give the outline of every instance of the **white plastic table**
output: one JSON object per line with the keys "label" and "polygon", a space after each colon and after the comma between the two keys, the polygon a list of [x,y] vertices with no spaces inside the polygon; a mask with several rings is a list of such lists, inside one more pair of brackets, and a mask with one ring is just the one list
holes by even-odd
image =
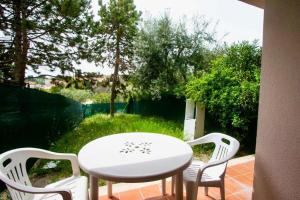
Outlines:
{"label": "white plastic table", "polygon": [[192,159],[192,150],[190,146],[184,142],[176,138],[160,134],[135,132],[137,133],[121,133],[103,137],[92,141],[85,145],[80,151],[78,157],[81,168],[90,175],[90,194],[91,200],[98,200],[98,179],[103,179],[108,181],[125,182],[144,182],[158,180],[176,175],[176,200],[183,200],[183,181],[182,174],[184,169],[188,167]]}

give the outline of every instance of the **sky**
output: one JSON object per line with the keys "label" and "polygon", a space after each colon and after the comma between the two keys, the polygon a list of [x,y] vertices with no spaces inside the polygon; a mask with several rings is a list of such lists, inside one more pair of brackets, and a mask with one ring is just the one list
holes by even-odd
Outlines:
{"label": "sky", "polygon": [[[218,23],[216,27],[217,35],[218,39],[229,44],[244,40],[252,41],[256,39],[262,44],[263,20],[263,10],[237,0],[134,0],[138,11],[142,11],[142,18],[155,17],[161,16],[164,12],[168,12],[173,21],[177,22],[185,16],[187,23],[195,16],[203,16],[213,24]],[[75,66],[85,72],[99,72],[107,75],[112,73],[112,69],[100,67],[96,67],[93,63],[89,63],[85,61],[82,61],[81,65]],[[98,0],[92,0],[92,8],[95,15],[97,14],[98,6]],[[104,3],[109,0],[103,0]]]}

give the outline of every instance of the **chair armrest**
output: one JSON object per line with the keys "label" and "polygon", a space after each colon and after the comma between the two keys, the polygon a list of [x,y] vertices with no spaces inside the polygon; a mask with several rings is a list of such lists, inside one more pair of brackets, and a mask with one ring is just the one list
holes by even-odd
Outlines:
{"label": "chair armrest", "polygon": [[205,170],[209,168],[223,164],[227,162],[228,161],[227,159],[223,159],[223,160],[214,161],[212,162],[206,163],[202,166],[201,167],[198,172],[197,174],[196,183],[197,185],[201,182],[202,176]]}
{"label": "chair armrest", "polygon": [[223,164],[229,161],[234,155],[235,154],[231,155],[228,157],[227,158],[214,161],[206,163],[200,168],[197,175],[197,179],[198,183],[200,182],[203,174],[206,169],[216,166]]}
{"label": "chair armrest", "polygon": [[185,142],[191,146],[193,146],[201,144],[211,143],[211,141],[209,139],[210,136],[209,135],[205,135],[205,136],[198,138],[194,140],[189,141]]}
{"label": "chair armrest", "polygon": [[47,194],[56,193],[61,195],[63,199],[64,200],[72,200],[72,195],[71,190],[67,189],[49,188],[40,188],[29,186],[22,185],[11,180],[5,177],[0,174],[0,179],[6,184],[10,187],[18,191],[27,193],[36,194]]}
{"label": "chair armrest", "polygon": [[208,169],[209,168],[223,164],[227,162],[228,162],[229,159],[224,159],[220,160],[214,161],[207,163],[206,163],[201,167],[201,171],[204,172],[204,170]]}
{"label": "chair armrest", "polygon": [[64,153],[57,153],[45,150],[33,148],[22,148],[22,152],[23,151],[25,150],[28,155],[28,157],[35,158],[46,159],[65,160],[69,160],[71,163],[73,174],[75,176],[79,176],[80,174],[80,170],[78,161],[77,156],[76,154]]}

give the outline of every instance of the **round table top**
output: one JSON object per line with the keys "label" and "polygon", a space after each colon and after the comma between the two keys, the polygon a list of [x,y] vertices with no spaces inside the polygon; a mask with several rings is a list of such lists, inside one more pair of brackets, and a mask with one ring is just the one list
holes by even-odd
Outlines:
{"label": "round table top", "polygon": [[88,143],[81,149],[78,156],[79,164],[84,171],[95,177],[111,181],[129,182],[150,181],[168,177],[174,175],[188,167],[192,159],[192,155],[193,153],[191,147],[183,141],[171,136],[153,133],[145,133],[138,132],[134,133],[123,133],[111,135],[99,138]]}

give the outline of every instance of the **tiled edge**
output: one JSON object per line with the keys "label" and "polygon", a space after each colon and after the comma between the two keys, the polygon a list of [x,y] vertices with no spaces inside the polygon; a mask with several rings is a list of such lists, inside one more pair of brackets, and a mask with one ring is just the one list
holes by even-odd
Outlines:
{"label": "tiled edge", "polygon": [[255,159],[255,155],[253,154],[251,155],[245,156],[237,158],[231,159],[228,163],[228,167],[233,166],[239,164],[245,163],[247,162],[254,161]]}
{"label": "tiled edge", "polygon": [[[117,193],[140,188],[156,184],[161,184],[161,180],[158,181],[141,183],[121,183],[113,184],[113,193]],[[255,160],[255,155],[247,155],[249,156],[245,156],[233,159],[228,162],[228,167],[244,163]],[[107,186],[103,186],[99,187],[99,194],[100,196],[107,195]],[[168,178],[167,181],[170,181],[170,178]]]}

